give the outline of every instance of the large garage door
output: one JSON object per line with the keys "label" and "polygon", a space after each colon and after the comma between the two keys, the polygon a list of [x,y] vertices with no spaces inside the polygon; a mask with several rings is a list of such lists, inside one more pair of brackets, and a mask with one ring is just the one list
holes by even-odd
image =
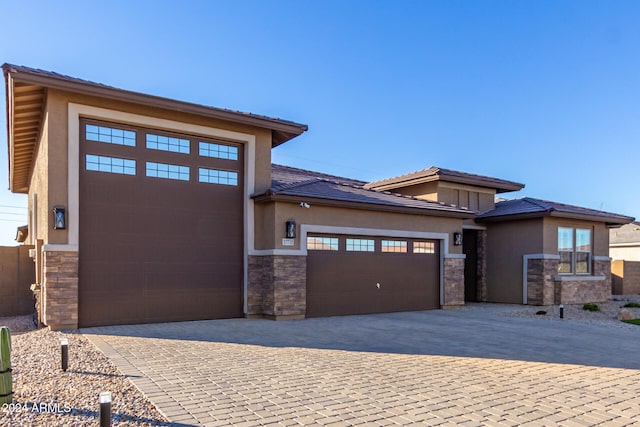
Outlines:
{"label": "large garage door", "polygon": [[79,326],[139,323],[235,317],[242,316],[243,248],[243,162],[241,146],[232,143],[101,122],[86,121],[81,123],[80,160],[80,182],[79,313]]}
{"label": "large garage door", "polygon": [[390,312],[432,309],[440,308],[439,287],[439,246],[437,241],[427,240],[330,235],[310,235],[307,239],[307,317]]}

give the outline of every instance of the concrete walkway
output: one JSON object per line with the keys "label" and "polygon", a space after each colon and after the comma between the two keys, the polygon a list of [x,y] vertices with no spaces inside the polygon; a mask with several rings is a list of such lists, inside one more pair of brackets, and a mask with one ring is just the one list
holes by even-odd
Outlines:
{"label": "concrete walkway", "polygon": [[471,426],[490,425],[581,425],[640,425],[640,329],[613,327],[500,316],[515,307],[496,305],[478,305],[470,310],[448,310],[282,321],[239,319],[93,328],[81,330],[176,425],[237,426],[280,425],[467,425]]}

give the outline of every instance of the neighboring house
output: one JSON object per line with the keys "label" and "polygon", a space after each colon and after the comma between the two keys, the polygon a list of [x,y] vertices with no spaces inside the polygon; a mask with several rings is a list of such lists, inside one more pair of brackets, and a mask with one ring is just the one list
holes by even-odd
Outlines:
{"label": "neighboring house", "polygon": [[278,319],[427,309],[463,305],[465,300],[542,304],[604,300],[611,294],[607,227],[616,227],[634,220],[630,217],[529,199],[495,203],[495,195],[523,189],[521,183],[436,168],[373,183],[271,164],[271,149],[307,131],[307,126],[289,121],[199,105],[136,93],[40,70],[5,64],[8,128],[10,190],[29,194],[29,223],[25,243],[35,245],[36,282],[41,285],[41,320],[53,329],[100,325],[257,316]]}
{"label": "neighboring house", "polygon": [[613,259],[612,265],[613,293],[622,295],[625,294],[640,294],[640,222],[634,222],[610,231],[610,236],[609,255]]}
{"label": "neighboring house", "polygon": [[614,260],[640,261],[640,222],[633,222],[610,231],[609,256]]}

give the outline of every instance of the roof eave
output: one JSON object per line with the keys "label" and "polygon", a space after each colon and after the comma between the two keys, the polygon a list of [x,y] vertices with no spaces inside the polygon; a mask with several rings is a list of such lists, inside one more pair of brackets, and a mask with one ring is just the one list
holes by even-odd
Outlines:
{"label": "roof eave", "polygon": [[451,211],[440,210],[403,206],[396,206],[385,204],[369,203],[317,197],[288,195],[278,194],[270,191],[264,193],[251,196],[255,203],[284,202],[298,204],[301,202],[306,202],[312,205],[358,209],[376,211],[402,213],[409,214],[448,217],[466,219],[471,219],[475,217],[475,212]]}
{"label": "roof eave", "polygon": [[39,75],[17,68],[13,68],[9,65],[5,69],[5,73],[9,73],[15,81],[71,92],[77,92],[98,97],[156,107],[218,119],[263,128],[271,129],[273,138],[272,147],[277,146],[309,130],[307,125],[276,119],[200,105],[182,101],[105,86],[90,82],[84,82],[72,81],[64,77]]}
{"label": "roof eave", "polygon": [[476,222],[502,222],[516,220],[549,217],[572,219],[604,223],[607,227],[612,228],[618,227],[633,221],[633,218],[629,217],[605,216],[571,213],[554,210],[552,211],[545,211],[524,213],[500,215],[485,217],[480,217],[476,218]]}
{"label": "roof eave", "polygon": [[504,193],[522,190],[526,185],[513,182],[504,182],[497,183],[478,179],[461,177],[443,174],[435,174],[427,176],[414,178],[380,185],[366,185],[365,188],[369,188],[381,191],[385,191],[437,181],[451,182],[496,190],[496,193]]}

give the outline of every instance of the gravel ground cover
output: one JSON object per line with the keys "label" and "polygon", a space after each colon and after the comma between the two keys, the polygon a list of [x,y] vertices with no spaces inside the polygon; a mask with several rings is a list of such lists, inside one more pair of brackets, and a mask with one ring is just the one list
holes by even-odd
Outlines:
{"label": "gravel ground cover", "polygon": [[[513,311],[502,313],[503,316],[514,317],[528,317],[551,321],[577,322],[623,328],[639,328],[639,326],[626,323],[619,320],[619,311],[629,302],[636,302],[640,303],[640,295],[626,295],[622,296],[613,296],[609,301],[602,303],[597,303],[601,311],[593,312],[583,309],[583,304],[571,305],[564,305],[564,318],[560,319],[560,309],[559,305],[540,306],[515,306]],[[635,312],[637,318],[640,317],[640,309],[636,308],[627,309]],[[537,311],[546,311],[546,315],[537,315]]]}
{"label": "gravel ground cover", "polygon": [[[166,426],[171,425],[131,382],[116,369],[114,365],[83,336],[73,331],[58,332],[35,328],[31,316],[0,318],[0,326],[8,326],[12,334],[13,404],[1,408],[0,426],[95,426],[99,424],[100,408],[98,398],[100,392],[108,391],[112,392],[112,426]],[[69,338],[69,365],[66,373],[61,370],[60,338]]]}

